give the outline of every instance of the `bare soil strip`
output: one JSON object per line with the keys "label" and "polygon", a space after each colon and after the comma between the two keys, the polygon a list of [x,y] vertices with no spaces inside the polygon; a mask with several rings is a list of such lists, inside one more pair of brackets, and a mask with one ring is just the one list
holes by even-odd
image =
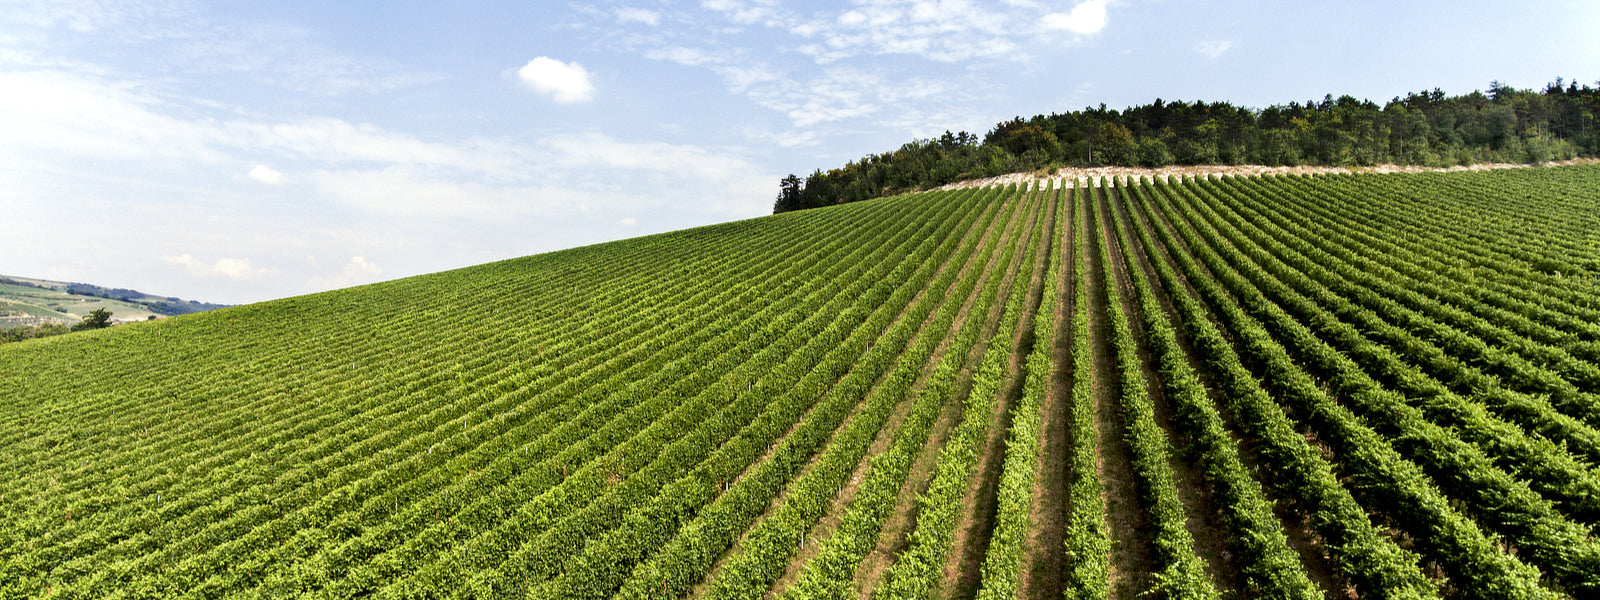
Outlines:
{"label": "bare soil strip", "polygon": [[[935,596],[943,598],[970,598],[975,596],[980,584],[981,567],[990,542],[998,506],[998,485],[1003,468],[1006,443],[1012,418],[1011,409],[1020,397],[1025,382],[1021,366],[1034,343],[1032,320],[1038,307],[1048,255],[1052,248],[1047,243],[1040,243],[1033,257],[1023,257],[1023,266],[1031,266],[1023,308],[1018,324],[1012,354],[1007,365],[1007,379],[1000,387],[998,399],[995,403],[991,428],[980,455],[978,475],[967,492],[963,505],[971,509],[958,524],[940,589],[935,589]],[[1032,227],[1043,229],[1044,235],[1051,235],[1054,230],[1052,217],[1057,218],[1050,206],[1039,200],[1043,192],[1034,192],[1043,213]]]}
{"label": "bare soil strip", "polygon": [[[693,587],[689,597],[700,597],[711,579],[723,566],[728,559],[738,554],[749,534],[783,504],[790,492],[787,486],[770,501],[766,509],[714,564],[705,577]],[[892,362],[889,369],[879,375],[868,390],[829,436],[829,440],[807,459],[807,463],[791,477],[791,482],[799,479],[812,470],[823,454],[819,449],[831,446],[836,438],[849,428],[864,407],[894,369]],[[883,438],[886,432],[892,432],[909,412],[915,397],[915,390],[919,389],[937,361],[930,360],[918,377],[911,392],[899,401],[884,426],[878,433],[878,438]],[[753,462],[739,475],[740,479],[757,465],[766,462],[787,437],[795,431],[817,407],[813,406],[805,411],[802,415],[758,460]],[[922,335],[929,324],[937,319],[937,309],[925,317],[910,339],[914,340]],[[907,303],[896,322],[929,291],[925,289],[917,292]],[[975,254],[959,266],[960,273],[965,273],[977,259]],[[954,266],[946,262],[935,270],[934,278]],[[860,473],[865,467],[858,467],[853,482],[847,486],[853,490],[859,482]],[[970,231],[964,237],[975,235]]]}
{"label": "bare soil strip", "polygon": [[[884,452],[893,441],[896,433],[914,405],[917,397],[948,351],[951,339],[960,328],[982,293],[984,281],[993,276],[992,268],[996,260],[992,257],[982,265],[977,264],[982,246],[1000,225],[1000,218],[995,218],[979,236],[973,254],[962,267],[956,278],[961,279],[974,269],[981,268],[988,272],[980,277],[978,282],[965,299],[941,342],[937,346],[903,400],[877,435],[862,460],[856,467],[847,483],[834,498],[825,514],[808,534],[801,548],[786,567],[784,573],[772,586],[771,591],[783,591],[797,580],[805,564],[817,554],[842,520],[874,457]],[[939,316],[934,312],[927,317],[930,322]]]}
{"label": "bare soil strip", "polygon": [[[876,546],[863,560],[854,582],[860,598],[869,598],[886,572],[893,564],[894,557],[907,547],[909,534],[916,526],[917,498],[931,481],[938,455],[959,422],[964,399],[972,388],[972,375],[984,353],[985,343],[979,342],[970,350],[958,375],[956,389],[947,402],[899,492],[894,510],[884,524]],[[1014,280],[1016,257],[1011,264],[997,265],[1001,254],[996,252],[988,268],[992,271],[997,268],[1004,269],[998,273],[1003,277],[998,293],[1004,295]],[[984,317],[987,323],[980,339],[986,340],[994,335],[1004,304],[996,302]],[[1026,210],[1018,210],[1001,233],[1001,240],[1007,240],[1026,218]],[[969,315],[963,314],[956,320],[964,322]]]}
{"label": "bare soil strip", "polygon": [[1070,381],[1072,336],[1070,316],[1076,308],[1074,302],[1073,261],[1077,259],[1073,249],[1076,227],[1070,225],[1080,216],[1075,206],[1074,190],[1065,190],[1066,201],[1058,218],[1070,224],[1063,229],[1064,235],[1056,241],[1056,251],[1064,257],[1057,291],[1060,295],[1057,314],[1048,316],[1054,319],[1057,334],[1052,354],[1052,376],[1042,407],[1041,431],[1043,436],[1030,519],[1030,530],[1024,553],[1024,562],[1018,590],[1020,597],[1055,600],[1062,597],[1065,528],[1068,506],[1069,469],[1072,444],[1070,407],[1071,391]]}
{"label": "bare soil strip", "polygon": [[[1330,600],[1346,599],[1351,600],[1358,597],[1354,589],[1342,582],[1320,537],[1312,529],[1308,518],[1296,510],[1292,503],[1281,500],[1274,501],[1274,512],[1282,525],[1290,547],[1297,553],[1308,575]],[[1219,407],[1226,405],[1210,373],[1199,359],[1187,331],[1180,327],[1175,329],[1193,368],[1212,395],[1214,403]],[[1158,298],[1162,303],[1170,318],[1177,322],[1177,315],[1168,296],[1170,292],[1161,286],[1154,275],[1154,268],[1149,261],[1151,248],[1140,247],[1139,251],[1145,271],[1155,283]],[[1261,473],[1260,456],[1256,451],[1254,440],[1234,435],[1240,447],[1240,458],[1252,473]],[[1135,226],[1153,230],[1157,225],[1141,212],[1123,210],[1124,220],[1136,220]],[[1237,432],[1241,428],[1230,410],[1218,410],[1229,432]],[[1158,245],[1153,247],[1159,260],[1173,262],[1165,248]],[[1201,298],[1191,282],[1184,280],[1185,289],[1180,291],[1194,298]],[[1264,490],[1270,498],[1275,496],[1273,486],[1265,481]],[[1307,440],[1321,447],[1312,436]],[[1322,446],[1326,456],[1331,458],[1331,453]],[[1219,330],[1227,334],[1229,330],[1219,326]],[[1211,320],[1216,323],[1216,316],[1210,313]]]}
{"label": "bare soil strip", "polygon": [[[1186,526],[1195,543],[1194,551],[1205,562],[1207,573],[1220,592],[1226,595],[1238,586],[1240,573],[1227,549],[1228,533],[1218,508],[1211,503],[1210,487],[1198,465],[1186,458],[1181,450],[1188,442],[1175,433],[1171,420],[1171,408],[1149,347],[1142,319],[1138,318],[1140,308],[1135,300],[1131,281],[1122,260],[1120,245],[1112,232],[1107,229],[1106,234],[1113,267],[1125,314],[1129,315],[1129,328],[1138,345],[1144,378],[1149,383],[1148,392],[1157,425],[1161,427],[1175,451],[1169,457],[1169,465],[1173,473],[1180,501],[1185,509]],[[1121,207],[1121,200],[1107,200],[1106,219],[1115,219],[1115,207]]]}
{"label": "bare soil strip", "polygon": [[954,189],[1027,183],[1041,180],[1077,182],[1079,186],[1097,186],[1101,177],[1146,177],[1164,179],[1184,176],[1298,174],[1396,173],[1475,171],[1583,164],[1600,164],[1600,158],[1579,158],[1571,160],[1532,164],[1489,163],[1443,168],[1387,164],[1357,167],[1230,165],[1179,165],[1155,168],[1109,166],[1088,168],[1072,167],[1057,168],[1053,171],[1039,170],[1013,173],[951,183],[936,189]]}
{"label": "bare soil strip", "polygon": [[[1109,536],[1112,541],[1108,574],[1112,598],[1134,598],[1147,589],[1152,560],[1148,519],[1139,500],[1139,492],[1132,469],[1118,394],[1121,379],[1114,369],[1114,353],[1108,331],[1108,317],[1104,309],[1109,300],[1102,282],[1101,269],[1108,268],[1100,260],[1097,252],[1090,251],[1087,280],[1090,303],[1097,308],[1089,311],[1093,369],[1091,391],[1096,405],[1097,459]],[[1091,235],[1103,235],[1096,218],[1090,216]],[[1091,190],[1092,201],[1096,203],[1100,192]]]}

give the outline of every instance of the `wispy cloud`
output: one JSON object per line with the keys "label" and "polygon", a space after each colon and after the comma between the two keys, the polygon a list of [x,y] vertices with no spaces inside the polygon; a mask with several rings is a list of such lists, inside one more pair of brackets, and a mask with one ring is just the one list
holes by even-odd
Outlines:
{"label": "wispy cloud", "polygon": [[189,3],[173,1],[66,0],[49,2],[9,2],[0,13],[0,24],[11,23],[35,38],[56,39],[71,46],[89,38],[120,51],[146,45],[159,45],[163,50],[153,57],[153,68],[197,74],[241,74],[257,81],[298,93],[327,97],[358,93],[382,93],[439,81],[444,75],[414,71],[382,58],[356,55],[334,50],[307,29],[275,22],[254,22],[215,18]]}
{"label": "wispy cloud", "polygon": [[1029,59],[1025,47],[1047,34],[1064,30],[1080,35],[1093,35],[1108,26],[1110,0],[1084,0],[1066,12],[1052,12],[1052,8],[1031,0],[875,0],[852,3],[846,7],[801,15],[785,9],[774,2],[755,0],[705,0],[701,6],[739,26],[762,25],[797,39],[792,49],[822,64],[860,56],[881,55],[909,55],[940,62],[952,63],[980,59]]}
{"label": "wispy cloud", "polygon": [[379,280],[384,270],[377,265],[360,255],[350,257],[349,261],[331,272],[315,275],[312,279],[318,288],[336,288],[369,283]]}
{"label": "wispy cloud", "polygon": [[538,93],[550,96],[553,101],[560,104],[587,102],[592,100],[596,90],[587,70],[577,63],[567,63],[540,55],[518,70],[518,77],[527,85]]}
{"label": "wispy cloud", "polygon": [[700,7],[723,14],[737,25],[763,25],[771,27],[781,27],[795,19],[792,13],[784,9],[774,0],[702,0]]}
{"label": "wispy cloud", "polygon": [[793,33],[812,42],[800,46],[799,50],[821,62],[830,62],[865,54],[898,54],[913,55],[941,62],[954,62],[977,58],[1002,57],[1013,53],[1020,47],[1013,38],[1014,26],[1022,25],[1018,15],[995,6],[986,6],[967,0],[910,0],[863,4],[839,14],[805,21],[790,29]]}
{"label": "wispy cloud", "polygon": [[[80,280],[119,281],[127,276],[109,265],[159,280],[176,293],[201,287],[212,291],[186,294],[207,299],[242,301],[366,282],[392,273],[375,265],[400,264],[399,274],[411,274],[602,240],[624,233],[617,220],[625,214],[665,229],[758,215],[770,209],[770,189],[778,174],[768,173],[742,150],[627,139],[590,131],[520,139],[428,136],[327,116],[272,117],[238,111],[147,85],[112,70],[0,66],[0,146],[0,185],[16,194],[0,198],[0,208],[21,222],[41,222],[74,198],[97,218],[73,222],[70,234],[114,250],[118,260],[44,264],[35,270]],[[0,255],[41,243],[35,235],[10,229],[0,219]],[[139,241],[139,231],[169,230],[164,239]],[[297,192],[283,195],[278,186],[292,183]]]}
{"label": "wispy cloud", "polygon": [[[1060,47],[1080,44],[1109,25],[1115,0],[1084,0],[1066,10],[1035,0],[865,0],[803,12],[792,4],[768,0],[702,0],[699,11],[674,15],[672,23],[698,23],[684,31],[660,31],[649,36],[621,36],[612,47],[631,49],[651,59],[710,70],[723,80],[727,90],[787,118],[792,132],[751,132],[752,138],[776,141],[783,147],[815,144],[823,135],[817,128],[837,129],[867,120],[922,131],[928,123],[909,123],[906,119],[947,117],[966,122],[974,108],[954,102],[974,100],[984,94],[959,93],[977,69],[1031,62],[1037,52],[1056,52]],[[907,57],[934,62],[934,68],[913,68],[882,57]],[[762,36],[781,41],[763,46],[747,42],[750,28],[762,28]],[[945,121],[931,125],[938,131],[950,124]]]}
{"label": "wispy cloud", "polygon": [[651,26],[658,26],[660,23],[660,13],[646,9],[634,7],[622,7],[615,10],[615,14],[618,20],[625,23],[632,22],[639,23]]}
{"label": "wispy cloud", "polygon": [[1219,58],[1227,52],[1234,46],[1234,42],[1229,40],[1221,40],[1219,41],[1202,41],[1195,44],[1194,49],[1197,53],[1201,54],[1211,59],[1215,59]]}
{"label": "wispy cloud", "polygon": [[441,206],[461,204],[468,198],[491,197],[460,186],[463,181],[482,186],[481,190],[514,189],[563,177],[574,168],[592,168],[719,181],[760,170],[743,158],[700,146],[624,140],[596,132],[553,135],[522,143],[501,139],[426,140],[407,133],[330,117],[301,117],[285,120],[219,119],[182,100],[141,92],[139,86],[117,80],[81,74],[0,71],[0,88],[21,92],[0,95],[0,156],[20,161],[42,154],[139,163],[179,163],[202,168],[214,165],[247,173],[247,178],[264,183],[281,183],[288,179],[278,168],[245,157],[275,156],[283,163],[315,164],[321,175],[307,176],[328,187],[328,173],[359,174],[345,190],[390,182],[397,197],[428,195],[427,190],[450,189],[449,194],[434,192]]}
{"label": "wispy cloud", "polygon": [[1066,105],[1070,107],[1079,106],[1083,105],[1088,102],[1097,88],[1097,84],[1093,82],[1084,82],[1077,85],[1071,90],[1066,97]]}
{"label": "wispy cloud", "polygon": [[902,105],[908,102],[936,97],[950,89],[950,84],[930,79],[916,78],[894,80],[878,73],[853,67],[828,68],[816,76],[802,82],[786,80],[753,91],[751,97],[765,107],[779,111],[788,116],[795,126],[800,128],[877,114],[889,107]]}
{"label": "wispy cloud", "polygon": [[197,259],[189,253],[161,257],[166,263],[186,268],[189,272],[208,277],[221,277],[242,281],[264,276],[278,275],[279,271],[274,268],[258,268],[252,265],[251,260],[244,258],[222,258],[210,263]]}
{"label": "wispy cloud", "polygon": [[686,66],[704,66],[722,77],[731,93],[744,94],[757,85],[779,82],[783,77],[775,68],[763,61],[751,59],[744,51],[726,48],[710,49],[674,45],[647,49],[644,53],[646,58],[671,62]]}

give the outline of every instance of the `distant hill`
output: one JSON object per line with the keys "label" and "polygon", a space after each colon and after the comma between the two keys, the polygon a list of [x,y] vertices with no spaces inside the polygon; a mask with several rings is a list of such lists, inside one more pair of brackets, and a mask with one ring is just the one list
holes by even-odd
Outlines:
{"label": "distant hill", "polygon": [[228,306],[169,297],[157,296],[126,288],[108,288],[89,284],[0,275],[0,329],[49,323],[75,324],[92,311],[102,308],[113,312],[113,318],[119,321],[139,320],[209,311]]}

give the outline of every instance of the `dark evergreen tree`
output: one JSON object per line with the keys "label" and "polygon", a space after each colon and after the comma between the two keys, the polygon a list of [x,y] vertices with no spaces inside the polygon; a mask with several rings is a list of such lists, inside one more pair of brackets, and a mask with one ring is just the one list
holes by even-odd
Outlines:
{"label": "dark evergreen tree", "polygon": [[796,210],[802,208],[801,203],[802,184],[798,177],[792,173],[780,180],[779,194],[774,206],[774,214]]}

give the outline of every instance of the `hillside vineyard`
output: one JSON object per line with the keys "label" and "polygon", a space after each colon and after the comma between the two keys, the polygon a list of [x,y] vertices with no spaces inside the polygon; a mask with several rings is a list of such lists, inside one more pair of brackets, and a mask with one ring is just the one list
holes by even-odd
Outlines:
{"label": "hillside vineyard", "polygon": [[1600,270],[1600,166],[1577,166],[1477,172],[1065,181],[915,194],[734,222],[150,323],[0,345],[0,597],[59,598],[855,598],[1600,598]]}

